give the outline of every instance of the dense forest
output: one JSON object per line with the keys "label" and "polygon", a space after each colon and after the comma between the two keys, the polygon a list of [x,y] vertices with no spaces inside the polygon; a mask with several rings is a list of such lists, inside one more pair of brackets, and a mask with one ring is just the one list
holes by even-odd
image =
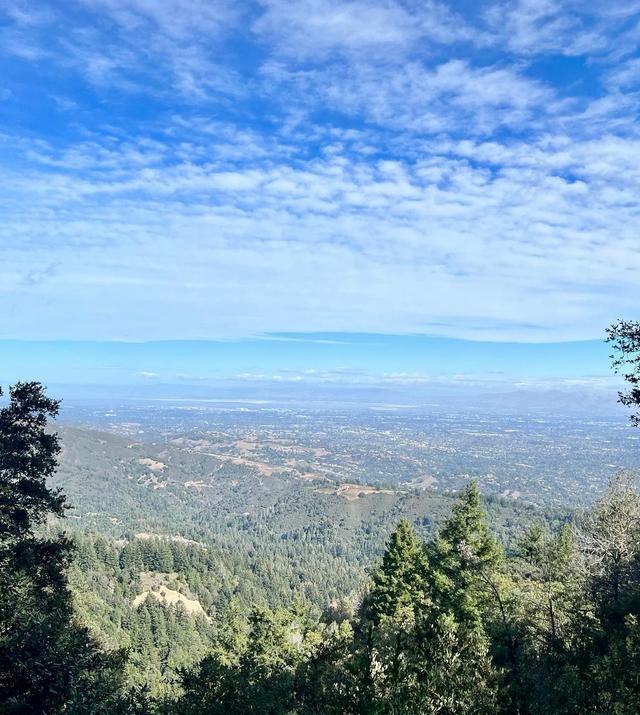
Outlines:
{"label": "dense forest", "polygon": [[[494,523],[474,482],[447,503],[448,511],[426,530],[421,520],[401,520],[387,539],[385,550],[364,583],[350,580],[342,595],[333,598],[330,591],[289,588],[267,553],[236,555],[228,543],[219,548],[196,540],[139,535],[124,539],[61,527],[67,506],[64,493],[50,486],[60,448],[57,437],[47,426],[59,408],[36,382],[13,386],[0,415],[0,707],[6,713],[561,713],[638,713],[640,702],[640,496],[631,475],[620,475],[592,508],[563,516],[531,518],[508,538],[491,528]],[[313,558],[305,572],[312,579]]]}

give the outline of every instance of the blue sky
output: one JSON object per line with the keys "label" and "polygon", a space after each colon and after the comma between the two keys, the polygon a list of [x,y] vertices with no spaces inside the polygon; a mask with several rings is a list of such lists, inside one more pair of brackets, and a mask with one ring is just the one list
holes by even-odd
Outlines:
{"label": "blue sky", "polygon": [[[640,136],[637,119],[640,96],[640,2],[516,0],[474,3],[401,0],[265,0],[244,3],[221,0],[68,0],[25,2],[5,0],[0,8],[0,340],[98,341],[217,340],[243,348],[256,344],[270,370],[374,369],[382,374],[419,372],[416,359],[430,360],[411,337],[387,339],[411,348],[401,360],[350,356],[298,359],[291,341],[257,340],[272,335],[342,334],[346,344],[359,334],[409,336],[419,334],[494,343],[562,343],[600,339],[607,323],[640,314]],[[591,374],[592,363],[576,368],[571,345],[559,346],[546,374],[567,366],[566,378]],[[533,346],[517,357],[521,374],[537,375],[539,354]],[[25,350],[4,342],[0,363],[6,374]],[[157,372],[131,354],[130,372]],[[464,372],[471,374],[480,348],[470,348]],[[246,373],[261,372],[245,354]],[[590,343],[600,363],[602,347]]]}
{"label": "blue sky", "polygon": [[549,389],[566,388],[611,390],[613,382],[609,369],[608,349],[600,340],[562,343],[517,343],[474,341],[413,335],[406,336],[334,333],[300,334],[274,334],[253,338],[212,341],[91,342],[87,341],[0,341],[0,384],[12,383],[20,379],[37,379],[51,385],[122,385],[154,387],[169,385],[194,385],[209,389],[222,382],[250,389],[271,385],[285,389],[306,386],[386,385],[389,389],[419,388],[423,391],[435,388]]}

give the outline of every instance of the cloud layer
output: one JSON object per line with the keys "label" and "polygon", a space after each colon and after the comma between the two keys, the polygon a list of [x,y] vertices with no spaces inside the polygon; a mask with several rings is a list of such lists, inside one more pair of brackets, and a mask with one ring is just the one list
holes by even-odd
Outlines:
{"label": "cloud layer", "polygon": [[640,5],[535,1],[493,2],[472,13],[455,3],[315,0],[293,3],[271,0],[256,3],[83,0],[73,3],[5,4],[0,43],[6,71],[0,90],[0,179],[4,188],[0,195],[0,338],[148,339],[234,337],[281,331],[424,333],[493,340],[564,340],[599,337],[611,319],[638,316],[640,141],[636,118],[640,84]]}

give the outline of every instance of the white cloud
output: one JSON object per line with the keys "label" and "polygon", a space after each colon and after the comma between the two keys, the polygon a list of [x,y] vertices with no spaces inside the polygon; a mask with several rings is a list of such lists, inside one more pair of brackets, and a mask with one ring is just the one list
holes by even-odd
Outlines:
{"label": "white cloud", "polygon": [[346,68],[332,65],[322,70],[291,72],[279,64],[264,65],[263,73],[279,92],[284,92],[307,107],[310,112],[326,107],[368,124],[405,132],[409,142],[415,134],[442,134],[458,130],[467,135],[490,135],[502,128],[514,130],[539,127],[546,119],[560,114],[565,108],[551,87],[540,81],[526,76],[513,67],[493,66],[475,67],[462,60],[450,60],[429,69],[417,61],[396,65],[378,65],[371,63],[355,63]]}
{"label": "white cloud", "polygon": [[504,46],[510,51],[521,55],[560,54],[575,56],[606,52],[610,45],[610,37],[632,14],[638,12],[638,5],[629,3],[628,12],[619,12],[623,5],[595,0],[587,4],[578,0],[499,0],[486,11],[485,18],[494,36],[494,42]]}
{"label": "white cloud", "polygon": [[294,4],[283,0],[263,0],[264,11],[253,24],[253,31],[272,44],[279,55],[316,60],[335,54],[360,55],[389,58],[389,53],[405,57],[422,45],[422,50],[429,50],[428,43],[445,44],[462,41],[481,40],[481,34],[471,28],[461,17],[454,14],[445,4],[428,0],[422,3],[412,3],[351,0],[344,1],[328,0],[303,0]]}
{"label": "white cloud", "polygon": [[640,82],[640,58],[633,58],[617,66],[609,72],[606,79],[609,85],[615,90],[625,89],[631,87],[637,87]]}
{"label": "white cloud", "polygon": [[190,0],[178,2],[171,0],[78,0],[93,15],[73,14],[74,5],[52,5],[37,13],[16,4],[4,11],[12,22],[0,31],[0,43],[6,53],[34,62],[46,59],[67,71],[73,70],[97,88],[114,88],[122,91],[141,94],[166,94],[170,85],[179,92],[194,99],[203,99],[209,94],[226,93],[238,95],[240,78],[230,69],[215,61],[214,52],[225,41],[226,33],[236,26],[241,16],[238,5],[221,0]]}
{"label": "white cloud", "polygon": [[[356,161],[340,154],[307,162],[298,168],[259,160],[245,169],[181,163],[154,168],[158,155],[151,150],[148,166],[144,166],[145,150],[122,144],[122,162],[107,151],[99,175],[89,178],[83,168],[82,152],[101,160],[93,146],[78,147],[61,166],[51,162],[27,175],[2,177],[12,193],[3,199],[2,263],[20,276],[33,269],[35,239],[42,262],[57,256],[60,268],[47,281],[48,304],[34,311],[44,288],[20,288],[20,299],[3,323],[4,335],[62,333],[67,337],[199,337],[289,331],[357,330],[368,332],[436,332],[469,337],[534,339],[595,337],[613,317],[640,309],[635,289],[640,266],[635,228],[640,175],[640,144],[613,137],[574,143],[548,137],[532,146],[444,141],[419,160]],[[0,290],[5,297],[18,295],[17,285],[8,278]],[[485,164],[494,154],[498,161],[492,169]]]}
{"label": "white cloud", "polygon": [[[59,72],[64,81],[46,89],[50,107],[64,113],[57,132],[22,134],[17,124],[2,140],[0,255],[1,336],[187,338],[302,331],[434,332],[466,337],[532,339],[596,337],[612,318],[640,311],[636,288],[640,269],[636,231],[640,202],[640,138],[636,126],[638,61],[626,56],[634,41],[635,18],[627,12],[611,12],[603,3],[585,10],[580,4],[521,1],[496,4],[488,13],[458,17],[446,5],[434,3],[309,0],[296,4],[270,0],[254,6],[199,1],[156,3],[149,0],[85,0],[82,14],[58,6],[36,18],[16,10],[0,37],[4,50],[28,63],[47,59],[46,72]],[[586,55],[594,92],[567,83],[535,65],[540,55]],[[612,28],[624,30],[624,53],[616,60]],[[81,88],[66,96],[67,83]]]}
{"label": "white cloud", "polygon": [[153,30],[180,40],[190,40],[194,34],[199,35],[204,33],[210,36],[222,32],[237,21],[239,5],[225,0],[163,0],[159,3],[155,0],[80,0],[83,4],[92,9],[104,14],[114,21],[124,30],[131,33],[140,33],[149,27]]}
{"label": "white cloud", "polygon": [[523,389],[542,390],[577,390],[587,388],[609,391],[617,387],[619,382],[615,376],[606,375],[575,378],[554,377],[534,378],[523,375],[499,373],[446,373],[446,366],[442,366],[442,371],[435,373],[411,372],[374,372],[366,370],[346,369],[305,370],[270,373],[251,373],[247,372],[234,375],[231,379],[238,382],[259,383],[294,383],[310,385],[329,385],[369,387],[374,386],[422,388],[445,387],[476,387],[485,388],[492,387],[499,390]]}

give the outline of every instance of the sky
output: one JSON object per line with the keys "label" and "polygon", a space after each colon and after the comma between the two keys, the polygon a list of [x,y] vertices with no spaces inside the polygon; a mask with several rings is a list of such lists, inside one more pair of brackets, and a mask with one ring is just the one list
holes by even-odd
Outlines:
{"label": "sky", "polygon": [[[196,373],[279,374],[289,371],[365,370],[381,375],[491,375],[484,351],[500,354],[501,372],[534,378],[542,373],[572,379],[607,372],[600,341],[608,323],[640,314],[640,204],[640,2],[516,0],[486,2],[411,0],[161,0],[2,0],[0,16],[0,380],[36,351],[44,375],[52,372],[57,354],[74,341],[78,375],[110,367],[107,359],[91,361],[95,346],[120,341],[112,364],[127,360],[128,375],[181,373],[162,361],[175,354],[166,341],[183,341],[199,354]],[[156,356],[145,364],[131,344],[152,340]],[[341,346],[339,357],[317,338],[329,334]],[[388,347],[376,353],[364,348],[374,335]],[[39,349],[24,341],[50,341]]]}
{"label": "sky", "polygon": [[382,383],[392,389],[440,387],[511,389],[515,387],[537,389],[589,387],[608,390],[612,386],[607,347],[600,341],[586,341],[558,344],[503,343],[417,336],[331,333],[267,335],[253,338],[212,341],[93,342],[87,341],[0,341],[0,384],[29,379],[40,380],[53,385],[94,385],[163,387],[167,385],[193,385],[208,389],[221,382],[250,390],[270,385],[283,388],[357,385],[368,388]]}

